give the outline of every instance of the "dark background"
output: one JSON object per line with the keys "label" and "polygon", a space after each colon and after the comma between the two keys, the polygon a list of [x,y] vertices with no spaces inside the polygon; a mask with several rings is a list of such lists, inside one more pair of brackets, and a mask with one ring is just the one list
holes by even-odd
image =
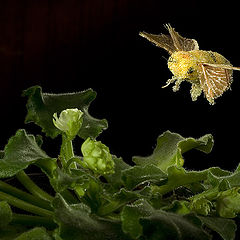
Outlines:
{"label": "dark background", "polygon": [[[167,62],[162,56],[169,58],[167,52],[154,46],[138,35],[139,31],[145,31],[151,33],[167,33],[163,25],[168,22],[183,36],[198,40],[200,49],[216,51],[225,56],[235,66],[240,66],[240,45],[238,5],[234,5],[234,1],[171,1],[149,0],[145,1],[129,0],[22,0],[0,0],[0,102],[1,112],[0,121],[1,137],[0,142],[2,149],[10,136],[14,135],[18,128],[26,128],[23,122],[26,112],[25,106],[26,100],[21,95],[23,90],[34,85],[41,85],[44,92],[56,93],[78,91],[88,88],[93,88],[98,94],[97,99],[91,104],[90,113],[95,117],[108,119],[109,128],[98,138],[110,147],[111,152],[129,161],[133,155],[150,155],[156,143],[157,136],[168,129],[187,137],[191,136],[197,138],[207,133],[212,133],[215,140],[215,145],[211,154],[207,155],[194,151],[185,155],[187,167],[193,169],[202,169],[217,165],[232,171],[239,162],[239,137],[240,128],[238,111],[239,107],[240,73],[234,72],[234,81],[232,85],[232,91],[228,91],[216,101],[216,105],[210,106],[202,95],[197,102],[192,102],[189,94],[190,84],[183,83],[179,92],[173,93],[171,87],[164,89],[160,88],[172,76],[167,67]],[[32,126],[27,126],[30,132]]]}

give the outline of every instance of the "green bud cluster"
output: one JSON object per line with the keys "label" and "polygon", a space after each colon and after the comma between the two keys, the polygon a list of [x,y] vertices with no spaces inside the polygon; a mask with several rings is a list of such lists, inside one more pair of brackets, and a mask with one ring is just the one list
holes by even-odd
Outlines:
{"label": "green bud cluster", "polygon": [[101,174],[109,174],[114,173],[114,162],[111,155],[108,147],[99,141],[93,140],[89,138],[87,138],[84,143],[83,143],[81,148],[83,156],[84,161],[87,165],[89,169],[91,169],[95,172]]}

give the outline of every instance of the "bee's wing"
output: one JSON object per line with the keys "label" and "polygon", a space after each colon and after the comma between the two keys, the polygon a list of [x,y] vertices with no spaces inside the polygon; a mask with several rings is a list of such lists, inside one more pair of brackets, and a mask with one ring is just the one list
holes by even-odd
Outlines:
{"label": "bee's wing", "polygon": [[151,34],[145,32],[141,32],[139,33],[140,35],[156,45],[157,46],[166,50],[171,54],[176,51],[184,51],[199,50],[199,48],[198,44],[196,40],[192,39],[185,38],[179,35],[170,25],[171,24],[167,24],[166,27],[168,30],[170,35],[166,35],[162,34],[159,35]]}
{"label": "bee's wing", "polygon": [[172,28],[170,24],[166,24],[166,28],[167,28],[173,41],[174,45],[178,52],[179,51],[184,51],[199,50],[199,46],[197,41],[195,39],[191,39],[185,38],[183,37]]}
{"label": "bee's wing", "polygon": [[174,43],[171,37],[172,36],[161,34],[159,35],[151,34],[144,32],[140,32],[139,35],[145,38],[156,45],[157,46],[166,50],[171,54],[176,51],[177,51],[176,46],[175,48]]}
{"label": "bee's wing", "polygon": [[[200,84],[207,99],[211,104],[214,104],[214,99],[215,99],[223,94],[223,92],[227,90],[230,86],[232,82],[232,70],[237,69],[230,65],[216,64],[201,63],[200,65],[202,70],[200,74]],[[240,67],[239,69],[236,70],[240,70]]]}
{"label": "bee's wing", "polygon": [[236,70],[240,71],[240,67],[234,67],[230,65],[224,64],[218,64],[204,63],[204,65],[212,67],[220,68],[232,70]]}

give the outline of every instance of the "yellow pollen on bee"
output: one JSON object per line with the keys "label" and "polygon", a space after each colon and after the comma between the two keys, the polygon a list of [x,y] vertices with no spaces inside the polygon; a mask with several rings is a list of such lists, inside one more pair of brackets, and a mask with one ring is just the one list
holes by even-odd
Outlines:
{"label": "yellow pollen on bee", "polygon": [[196,76],[196,73],[189,73],[189,69],[194,70],[196,70],[198,67],[196,62],[194,58],[188,53],[179,51],[180,52],[176,52],[171,55],[171,60],[173,61],[168,61],[168,66],[170,70],[176,78],[181,79],[195,80]]}
{"label": "yellow pollen on bee", "polygon": [[178,51],[173,53],[170,58],[168,62],[168,67],[173,74],[177,79],[187,80],[191,82],[195,82],[199,80],[199,72],[201,72],[201,68],[199,64],[200,63],[205,63],[203,62],[212,63],[225,64],[229,62],[221,55],[215,52],[199,50],[194,50],[192,51]]}

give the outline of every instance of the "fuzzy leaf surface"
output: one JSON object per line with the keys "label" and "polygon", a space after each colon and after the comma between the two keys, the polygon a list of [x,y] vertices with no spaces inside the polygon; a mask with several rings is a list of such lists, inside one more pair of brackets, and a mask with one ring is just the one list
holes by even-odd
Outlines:
{"label": "fuzzy leaf surface", "polygon": [[14,240],[53,240],[52,237],[50,237],[46,230],[42,227],[36,227],[28,231],[23,233]]}
{"label": "fuzzy leaf surface", "polygon": [[133,239],[138,239],[142,234],[142,226],[139,222],[140,218],[143,217],[149,216],[154,212],[154,208],[146,201],[144,199],[140,199],[131,204],[129,204],[124,207],[121,213],[122,229],[125,233],[130,235]]}
{"label": "fuzzy leaf surface", "polygon": [[237,227],[234,221],[234,220],[222,218],[214,217],[208,217],[198,216],[198,217],[202,222],[205,225],[212,230],[216,232],[225,240],[234,240],[235,238],[235,233],[237,229]]}
{"label": "fuzzy leaf surface", "polygon": [[155,165],[151,164],[148,165],[144,166],[134,166],[128,169],[124,170],[122,174],[122,178],[127,189],[132,189],[142,184],[147,183],[152,183],[157,184],[163,181],[163,179],[167,179],[167,175],[159,168]]}
{"label": "fuzzy leaf surface", "polygon": [[165,194],[174,189],[178,187],[187,185],[193,183],[205,180],[206,178],[207,180],[208,172],[210,170],[196,171],[187,171],[182,167],[172,166],[168,168],[168,173],[167,171],[168,176],[168,180],[167,183],[161,186],[157,187],[159,191],[161,194]]}
{"label": "fuzzy leaf surface", "polygon": [[96,97],[96,93],[91,89],[86,90],[81,92],[70,93],[56,94],[43,93],[40,86],[34,86],[24,91],[23,95],[28,97],[27,105],[27,115],[25,119],[25,123],[33,122],[42,128],[42,131],[46,133],[46,135],[55,138],[61,132],[53,125],[53,114],[55,113],[60,114],[61,111],[72,108],[77,108],[84,112],[83,119],[83,123],[81,128],[78,134],[81,138],[85,139],[89,137],[96,138],[103,130],[107,128],[107,122],[105,119],[101,120],[95,118],[90,115],[88,111],[90,104]]}
{"label": "fuzzy leaf surface", "polygon": [[5,147],[4,152],[4,157],[0,161],[0,178],[12,177],[20,171],[26,168],[31,164],[35,163],[39,165],[46,172],[51,171],[52,168],[54,168],[54,162],[55,160],[49,157],[38,145],[36,141],[34,136],[30,134],[27,134],[25,130],[21,129],[20,128],[14,136],[9,139],[8,143]]}
{"label": "fuzzy leaf surface", "polygon": [[142,165],[144,166],[149,164],[153,164],[159,167],[162,171],[166,172],[168,167],[170,167],[174,165],[178,166],[182,166],[184,161],[182,154],[194,148],[203,152],[208,153],[211,151],[213,144],[213,140],[212,135],[208,134],[198,139],[190,138],[185,138],[180,135],[175,133],[171,133],[170,131],[167,131],[158,137],[157,141],[157,145],[153,152],[153,154],[147,157],[133,157],[133,161],[138,165]]}
{"label": "fuzzy leaf surface", "polygon": [[124,162],[122,158],[117,158],[116,156],[112,155],[112,156],[114,163],[114,173],[112,174],[106,175],[104,176],[109,184],[110,184],[113,189],[116,190],[120,189],[120,187],[124,185],[122,178],[122,175],[123,171],[128,169],[132,167],[131,166]]}
{"label": "fuzzy leaf surface", "polygon": [[140,218],[140,223],[143,228],[143,235],[149,240],[157,240],[155,239],[162,240],[173,239],[190,240],[188,239],[195,240],[210,240],[211,238],[202,228],[202,224],[200,220],[196,216],[192,215],[187,215],[183,216],[176,214],[159,210],[157,210],[149,216]]}
{"label": "fuzzy leaf surface", "polygon": [[123,240],[128,238],[124,235],[121,230],[121,226],[118,222],[105,219],[97,217],[98,216],[91,215],[91,211],[89,207],[82,203],[74,205],[68,205],[60,195],[57,195],[54,201],[53,200],[53,205],[55,209],[55,220],[59,225],[59,229],[58,234],[62,239],[67,240],[97,240],[95,239],[102,240]]}

